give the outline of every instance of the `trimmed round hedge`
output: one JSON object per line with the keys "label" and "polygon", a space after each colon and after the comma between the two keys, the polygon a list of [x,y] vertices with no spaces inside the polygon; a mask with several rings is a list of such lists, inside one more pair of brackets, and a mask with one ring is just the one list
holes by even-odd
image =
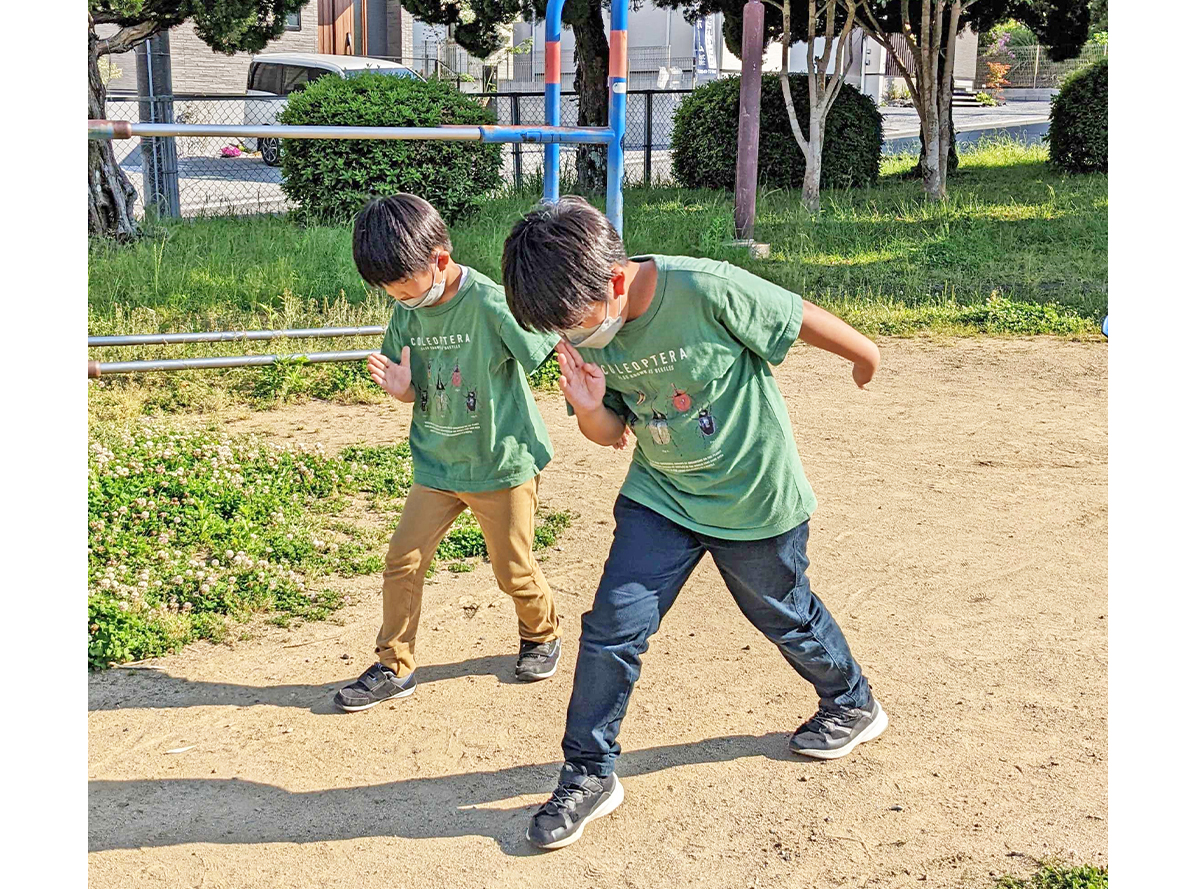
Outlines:
{"label": "trimmed round hedge", "polygon": [[[485,197],[500,185],[501,147],[497,144],[451,141],[353,140],[320,140],[295,139],[284,142],[282,165],[284,193],[299,204],[296,216],[306,222],[342,222],[351,220],[370,197],[405,192],[418,193],[436,207],[448,223],[474,214]],[[346,79],[325,76],[291,97],[278,120],[285,125],[336,125],[430,127],[444,125],[487,125],[495,123],[495,114],[447,84],[378,74],[367,74]]]}
{"label": "trimmed round hedge", "polygon": [[[732,189],[735,182],[739,111],[740,77],[718,79],[695,90],[680,103],[675,113],[672,141],[674,177],[686,187]],[[882,117],[873,101],[846,83],[828,113],[822,161],[821,187],[852,187],[875,183],[879,176],[882,141]],[[761,115],[758,160],[759,179],[762,185],[801,189],[806,160],[793,136],[782,94],[779,75],[764,75],[761,86]],[[791,74],[790,83],[797,116],[804,132],[810,115],[806,74]]]}
{"label": "trimmed round hedge", "polygon": [[1108,60],[1103,59],[1072,74],[1063,82],[1059,93],[1052,101],[1048,138],[1050,160],[1053,165],[1070,172],[1108,172]]}

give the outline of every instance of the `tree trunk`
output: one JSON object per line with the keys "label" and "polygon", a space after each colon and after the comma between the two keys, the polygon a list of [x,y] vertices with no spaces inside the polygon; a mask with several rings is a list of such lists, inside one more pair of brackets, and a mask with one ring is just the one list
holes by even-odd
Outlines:
{"label": "tree trunk", "polygon": [[809,124],[810,134],[808,149],[805,153],[805,169],[803,183],[802,200],[808,211],[814,215],[818,215],[821,208],[820,192],[821,178],[821,159],[823,147],[823,136],[820,123],[812,113],[812,118]]}
{"label": "tree trunk", "polygon": [[926,93],[923,98],[924,109],[920,129],[923,148],[921,159],[921,176],[925,194],[932,197],[939,197],[943,188],[942,176],[943,172],[940,163],[939,140],[939,116],[937,91],[925,88]]}
{"label": "tree trunk", "polygon": [[[138,236],[139,228],[134,218],[134,204],[138,194],[116,161],[111,140],[88,140],[88,234],[128,240]],[[106,88],[99,73],[97,47],[98,39],[94,29],[89,28],[88,53],[88,114],[90,119],[105,119]]]}
{"label": "tree trunk", "polygon": [[[959,163],[953,113],[950,105],[947,117],[949,132],[949,144],[946,169],[950,175],[957,170]],[[905,178],[923,178],[927,151],[927,144],[920,129],[920,153],[918,163],[907,174],[903,174]]]}
{"label": "tree trunk", "polygon": [[[590,0],[584,4],[566,4],[562,21],[572,27],[575,39],[576,74],[574,87],[579,101],[578,126],[605,127],[608,123],[608,107],[609,47],[600,0]],[[576,153],[578,185],[581,191],[602,193],[606,189],[606,146],[580,145]]]}

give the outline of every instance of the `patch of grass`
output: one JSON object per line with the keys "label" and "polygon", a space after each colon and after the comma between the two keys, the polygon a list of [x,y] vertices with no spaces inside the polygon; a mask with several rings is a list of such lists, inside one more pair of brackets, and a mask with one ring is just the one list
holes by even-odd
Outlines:
{"label": "patch of grass", "polygon": [[1107,868],[1089,865],[1071,866],[1056,862],[1044,862],[1036,873],[1027,879],[1021,879],[1010,876],[1003,877],[997,884],[996,889],[1108,889],[1109,884]]}
{"label": "patch of grass", "polygon": [[534,532],[534,548],[542,548],[555,545],[562,531],[568,528],[576,516],[571,513],[563,511],[556,511],[538,515],[539,522]]}
{"label": "patch of grass", "polygon": [[[1107,308],[1108,178],[1105,174],[1064,175],[1049,168],[1046,147],[990,140],[962,149],[959,170],[950,178],[947,202],[927,201],[918,182],[904,177],[916,161],[913,156],[886,156],[877,187],[823,190],[823,215],[812,219],[794,191],[763,191],[758,200],[757,239],[772,245],[771,257],[757,261],[725,244],[732,231],[733,198],[728,192],[630,187],[624,195],[628,252],[701,255],[734,263],[845,315],[868,333],[906,336],[928,332],[1096,337]],[[350,227],[301,227],[283,218],[211,218],[158,224],[152,237],[124,247],[94,241],[89,252],[89,329],[92,334],[386,323],[392,305],[365,288],[352,264]],[[224,398],[264,407],[283,399],[305,397],[377,400],[382,397],[360,367],[339,372],[336,365],[195,372],[100,380],[90,388],[97,415],[117,418],[174,409],[199,410]],[[474,219],[453,228],[456,258],[499,281],[501,248],[513,222],[539,198],[527,188],[490,199]],[[100,360],[377,347],[376,339],[96,350],[92,356]],[[536,388],[551,388],[558,372],[552,359],[530,376]]]}
{"label": "patch of grass", "polygon": [[[195,639],[224,639],[230,623],[262,612],[284,627],[295,619],[324,619],[342,604],[340,596],[321,584],[330,575],[349,576],[381,572],[383,541],[412,482],[410,451],[405,443],[391,447],[352,446],[333,458],[317,446],[267,444],[253,437],[235,438],[215,430],[185,432],[145,424],[132,428],[102,426],[93,430],[88,462],[88,580],[89,666],[94,668],[168,653]],[[485,544],[473,516],[464,514],[438,549],[439,558],[460,560],[485,555]],[[567,514],[551,513],[538,519],[536,546],[550,545],[569,521]],[[363,527],[343,518],[354,497],[371,499],[376,520]]]}

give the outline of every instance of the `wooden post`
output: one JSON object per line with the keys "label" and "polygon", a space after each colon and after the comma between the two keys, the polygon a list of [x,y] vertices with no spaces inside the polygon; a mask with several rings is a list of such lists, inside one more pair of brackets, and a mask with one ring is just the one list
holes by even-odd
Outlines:
{"label": "wooden post", "polygon": [[740,96],[735,197],[735,236],[740,242],[751,242],[754,234],[758,169],[757,165],[760,123],[760,99],[763,44],[764,6],[759,0],[748,0],[744,7],[744,16],[742,40],[742,55],[743,61]]}

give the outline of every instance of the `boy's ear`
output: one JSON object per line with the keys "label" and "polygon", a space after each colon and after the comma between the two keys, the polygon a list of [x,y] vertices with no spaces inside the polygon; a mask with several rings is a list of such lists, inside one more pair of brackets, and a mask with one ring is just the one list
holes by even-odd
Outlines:
{"label": "boy's ear", "polygon": [[617,265],[613,267],[611,279],[613,290],[613,295],[617,297],[626,294],[626,289],[627,281],[624,267]]}
{"label": "boy's ear", "polygon": [[438,270],[443,272],[448,266],[450,259],[450,253],[442,248],[438,248],[434,260]]}

